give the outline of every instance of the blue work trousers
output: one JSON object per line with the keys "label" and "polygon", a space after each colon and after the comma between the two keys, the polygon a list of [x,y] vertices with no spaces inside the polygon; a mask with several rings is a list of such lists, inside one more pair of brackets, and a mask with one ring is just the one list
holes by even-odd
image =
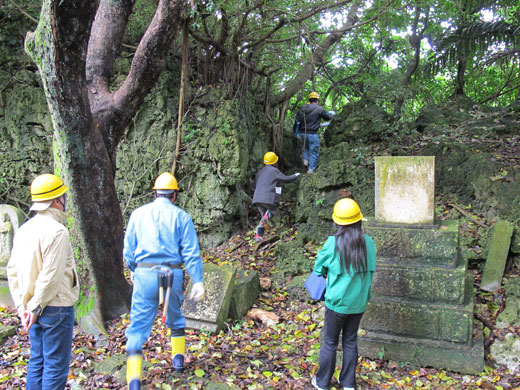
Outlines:
{"label": "blue work trousers", "polygon": [[[160,271],[155,269],[138,267],[134,274],[132,299],[130,317],[130,324],[125,333],[127,340],[126,349],[127,353],[141,353],[143,344],[148,340],[158,309],[159,287],[158,275]],[[182,269],[172,269],[173,276],[173,282],[171,287],[166,320],[166,324],[172,331],[172,335],[181,332],[183,334],[185,326],[185,318],[181,311],[181,307],[183,302],[183,279],[184,273]]]}
{"label": "blue work trousers", "polygon": [[65,307],[47,306],[29,330],[30,341],[31,345],[30,350],[30,356],[27,373],[26,386],[26,390],[61,390],[65,388],[69,370],[74,322],[74,310],[72,306]]}
{"label": "blue work trousers", "polygon": [[322,388],[328,389],[335,370],[336,362],[336,350],[338,345],[340,333],[343,332],[342,341],[343,362],[341,371],[339,375],[339,381],[342,387],[356,387],[355,375],[358,356],[357,339],[357,334],[359,326],[363,313],[357,314],[346,314],[338,313],[326,307],[324,326],[322,330],[323,334],[323,338],[320,350],[319,367],[316,376],[318,386]]}
{"label": "blue work trousers", "polygon": [[316,169],[318,165],[319,151],[320,143],[318,134],[311,134],[307,133],[309,134],[304,134],[304,140],[303,138],[304,145],[303,156],[304,160],[309,161],[309,169],[314,170]]}

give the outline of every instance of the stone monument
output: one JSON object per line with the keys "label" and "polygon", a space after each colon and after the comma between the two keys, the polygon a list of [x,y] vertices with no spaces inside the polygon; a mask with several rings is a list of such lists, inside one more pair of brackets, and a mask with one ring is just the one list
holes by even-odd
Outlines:
{"label": "stone monument", "polygon": [[482,372],[484,360],[482,331],[473,320],[474,293],[472,276],[467,270],[467,259],[461,256],[459,249],[459,234],[457,221],[434,221],[434,157],[424,156],[407,157],[375,157],[375,198],[376,210],[375,217],[364,224],[365,231],[373,238],[377,248],[377,267],[373,283],[373,294],[361,323],[361,328],[367,333],[359,339],[359,350],[362,355],[374,358],[381,357],[392,360],[474,374]]}
{"label": "stone monument", "polygon": [[12,248],[14,235],[21,224],[24,222],[25,218],[23,212],[18,208],[8,205],[2,204],[0,207],[0,306],[13,306],[13,302],[9,290],[6,273],[6,266],[10,256]]}

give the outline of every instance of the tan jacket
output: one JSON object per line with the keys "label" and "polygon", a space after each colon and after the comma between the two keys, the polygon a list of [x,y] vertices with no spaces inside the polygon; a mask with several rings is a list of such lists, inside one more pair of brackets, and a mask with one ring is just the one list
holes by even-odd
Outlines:
{"label": "tan jacket", "polygon": [[35,310],[39,305],[43,309],[47,306],[72,306],[77,301],[79,294],[79,286],[74,257],[68,230],[61,222],[66,218],[66,214],[60,210],[53,208],[38,212],[38,213],[19,228],[14,238],[11,256],[7,266],[7,273],[11,295],[17,308],[22,306],[31,311]]}

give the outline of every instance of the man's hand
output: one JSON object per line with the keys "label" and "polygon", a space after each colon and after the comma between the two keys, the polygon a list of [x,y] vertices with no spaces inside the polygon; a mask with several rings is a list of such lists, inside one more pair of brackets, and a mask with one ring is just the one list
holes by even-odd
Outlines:
{"label": "man's hand", "polygon": [[28,317],[30,313],[21,305],[19,305],[21,306],[17,309],[19,317],[23,327],[25,327],[26,323],[26,317]]}
{"label": "man's hand", "polygon": [[201,300],[204,294],[205,290],[203,284],[203,282],[196,282],[198,283],[194,283],[192,287],[191,292],[189,299],[198,302]]}
{"label": "man's hand", "polygon": [[23,325],[25,330],[28,332],[34,323],[35,323],[39,316],[38,315],[38,314],[27,312],[25,317],[23,321],[22,319],[22,323]]}

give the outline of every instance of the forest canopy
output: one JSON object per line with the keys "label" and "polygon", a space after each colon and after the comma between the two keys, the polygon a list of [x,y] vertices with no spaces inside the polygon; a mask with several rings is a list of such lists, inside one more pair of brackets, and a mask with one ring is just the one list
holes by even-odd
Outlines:
{"label": "forest canopy", "polygon": [[[323,99],[336,108],[348,102],[366,98],[374,99],[388,109],[389,113],[401,113],[409,118],[415,116],[423,105],[439,102],[454,94],[465,94],[476,102],[504,106],[519,97],[520,5],[515,0],[485,1],[472,0],[407,2],[392,0],[375,1],[233,0],[190,1],[185,17],[189,34],[189,78],[193,86],[223,84],[232,84],[230,94],[246,89],[268,104],[276,105],[289,98],[293,98],[292,110],[304,100],[308,91],[314,89],[320,91]],[[3,45],[23,46],[25,31],[34,28],[38,16],[40,1],[4,1],[1,10]],[[128,24],[120,55],[132,56],[154,14],[157,4],[156,0],[137,0]],[[166,55],[176,61],[181,61],[181,37],[177,36]],[[340,38],[321,56],[320,48],[332,33]],[[312,64],[311,70],[300,80],[306,64]],[[293,87],[294,79],[298,79],[297,88]],[[356,15],[349,14],[353,8]]]}

